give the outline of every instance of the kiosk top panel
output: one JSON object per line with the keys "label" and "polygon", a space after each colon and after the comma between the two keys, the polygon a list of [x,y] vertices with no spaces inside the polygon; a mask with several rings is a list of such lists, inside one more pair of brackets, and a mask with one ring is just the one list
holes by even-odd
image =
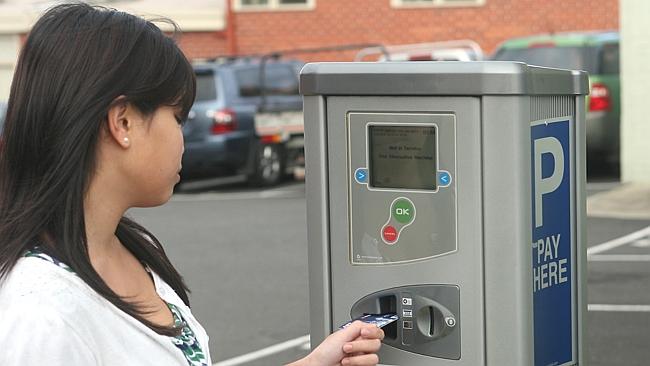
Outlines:
{"label": "kiosk top panel", "polygon": [[301,71],[300,88],[302,95],[380,95],[387,96],[410,95],[455,95],[459,96],[478,95],[587,95],[589,90],[587,72],[556,69],[528,65],[524,63],[492,61],[482,62],[467,62],[439,61],[437,62],[332,62],[307,64]]}

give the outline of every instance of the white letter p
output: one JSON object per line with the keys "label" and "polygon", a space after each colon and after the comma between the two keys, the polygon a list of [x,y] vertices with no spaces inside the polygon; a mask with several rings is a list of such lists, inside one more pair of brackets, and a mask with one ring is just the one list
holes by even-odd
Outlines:
{"label": "white letter p", "polygon": [[[547,137],[534,140],[534,161],[535,199],[535,226],[539,227],[543,226],[543,195],[555,191],[562,182],[564,169],[564,157],[562,145],[559,140],[553,137]],[[554,161],[554,171],[548,178],[542,178],[542,154],[550,153],[553,157]]]}

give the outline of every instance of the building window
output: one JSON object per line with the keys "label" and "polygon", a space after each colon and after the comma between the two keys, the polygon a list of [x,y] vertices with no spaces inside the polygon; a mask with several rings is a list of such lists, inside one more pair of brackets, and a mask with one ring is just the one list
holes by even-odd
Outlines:
{"label": "building window", "polygon": [[310,10],[315,8],[315,0],[233,0],[235,10],[240,11],[254,11],[277,10]]}
{"label": "building window", "polygon": [[424,7],[437,7],[474,6],[481,6],[485,4],[486,0],[390,0],[393,7],[407,8]]}

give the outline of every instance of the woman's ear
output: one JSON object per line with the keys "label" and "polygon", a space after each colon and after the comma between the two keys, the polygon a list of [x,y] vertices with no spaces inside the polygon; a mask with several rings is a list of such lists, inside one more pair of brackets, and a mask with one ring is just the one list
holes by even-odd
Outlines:
{"label": "woman's ear", "polygon": [[123,95],[114,100],[109,108],[106,121],[108,129],[108,137],[113,140],[120,146],[127,149],[131,144],[130,135],[132,131],[133,123],[131,120],[131,115],[129,112],[130,106]]}

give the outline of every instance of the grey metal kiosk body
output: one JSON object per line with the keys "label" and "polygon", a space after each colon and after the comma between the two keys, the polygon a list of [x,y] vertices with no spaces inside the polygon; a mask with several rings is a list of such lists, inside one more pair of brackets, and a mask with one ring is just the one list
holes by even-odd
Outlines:
{"label": "grey metal kiosk body", "polygon": [[313,346],[350,319],[367,313],[396,313],[400,320],[386,327],[380,358],[382,364],[398,365],[537,366],[584,365],[584,334],[586,253],[584,249],[585,173],[585,96],[589,90],[586,73],[535,67],[519,63],[485,62],[414,63],[319,63],[306,65],[300,76],[305,110],[311,335]]}

